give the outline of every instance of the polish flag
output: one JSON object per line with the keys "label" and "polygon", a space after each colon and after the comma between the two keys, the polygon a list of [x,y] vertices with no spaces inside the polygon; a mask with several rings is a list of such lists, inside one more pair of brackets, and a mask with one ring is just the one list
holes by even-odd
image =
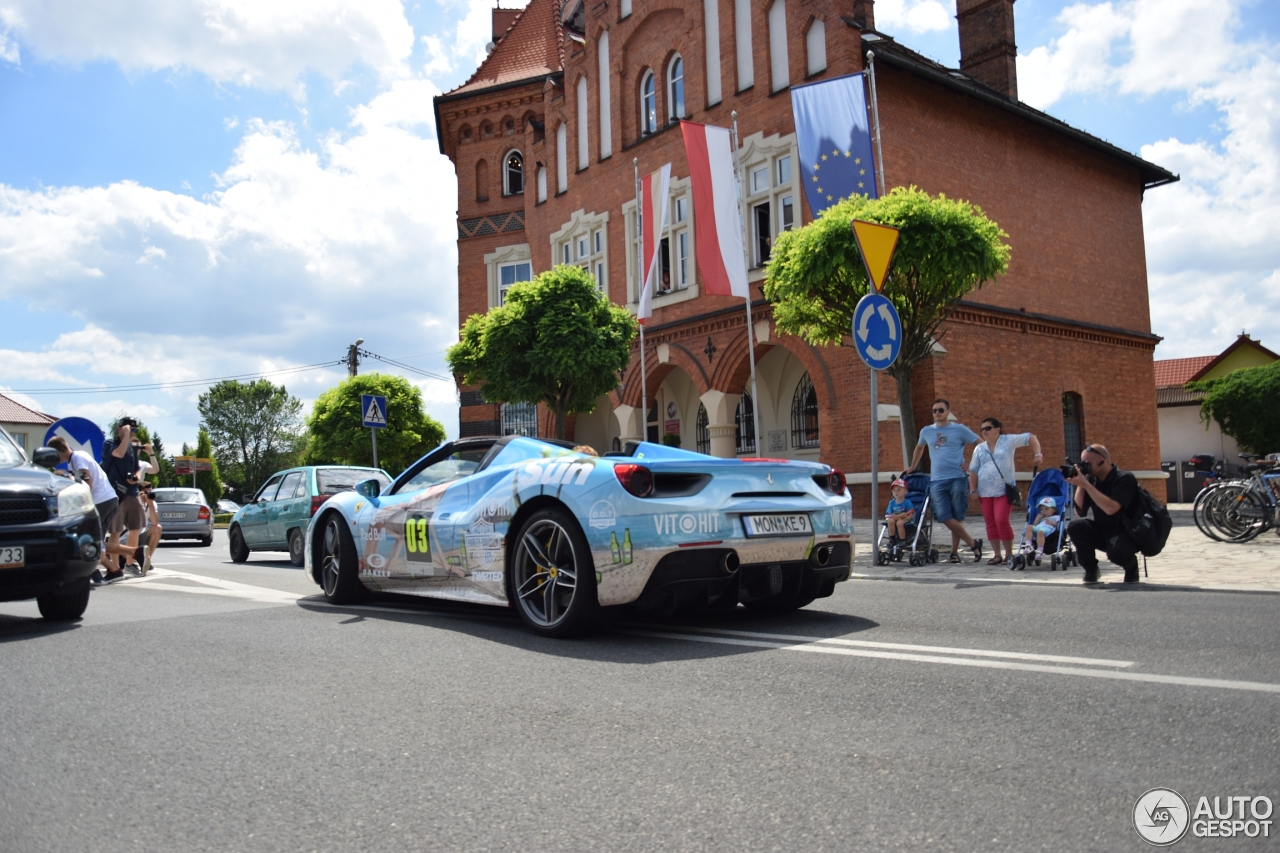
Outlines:
{"label": "polish flag", "polygon": [[641,253],[644,275],[637,314],[639,320],[642,324],[652,313],[652,295],[658,284],[657,280],[660,276],[660,255],[658,248],[667,225],[670,183],[672,164],[668,163],[659,170],[642,178],[641,196],[643,229]]}
{"label": "polish flag", "polygon": [[681,125],[690,172],[696,230],[695,241],[698,265],[706,293],[749,298],[749,288],[737,191],[734,178],[734,164],[729,129],[681,121]]}

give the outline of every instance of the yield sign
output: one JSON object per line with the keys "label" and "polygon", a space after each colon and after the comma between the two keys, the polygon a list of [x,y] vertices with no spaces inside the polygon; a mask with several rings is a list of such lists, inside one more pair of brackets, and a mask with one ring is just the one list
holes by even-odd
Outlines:
{"label": "yield sign", "polygon": [[899,234],[898,229],[883,225],[859,220],[852,220],[852,227],[858,246],[876,293],[881,291],[896,245]]}

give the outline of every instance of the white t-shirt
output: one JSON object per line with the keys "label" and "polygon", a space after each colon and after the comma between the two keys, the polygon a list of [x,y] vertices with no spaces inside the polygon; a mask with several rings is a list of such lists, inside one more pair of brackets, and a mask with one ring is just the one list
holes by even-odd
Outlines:
{"label": "white t-shirt", "polygon": [[1031,433],[1020,434],[1003,434],[997,438],[994,455],[986,441],[982,441],[976,447],[971,458],[970,469],[978,473],[978,491],[980,497],[997,497],[1005,495],[1005,485],[1015,485],[1014,450],[1030,444]]}
{"label": "white t-shirt", "polygon": [[100,465],[86,453],[82,451],[73,451],[68,464],[70,469],[74,472],[85,471],[91,479],[91,496],[96,505],[118,497],[114,489],[108,481],[107,475]]}

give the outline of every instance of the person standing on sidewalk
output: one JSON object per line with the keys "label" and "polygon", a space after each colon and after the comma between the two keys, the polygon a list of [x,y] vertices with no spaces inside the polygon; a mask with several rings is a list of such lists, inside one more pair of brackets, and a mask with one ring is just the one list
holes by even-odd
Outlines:
{"label": "person standing on sidewalk", "polygon": [[115,438],[104,443],[103,456],[103,470],[119,498],[120,504],[113,527],[113,539],[106,547],[108,556],[124,556],[127,564],[123,571],[112,566],[104,580],[111,582],[121,579],[126,573],[132,576],[141,576],[142,572],[135,559],[140,532],[145,525],[145,516],[139,497],[138,473],[139,465],[137,452],[132,442],[133,431],[137,422],[126,416],[118,421]]}
{"label": "person standing on sidewalk", "polygon": [[[99,516],[104,545],[118,510],[119,500],[102,467],[88,454],[83,451],[72,451],[66,441],[60,436],[51,437],[48,445],[58,452],[60,462],[67,463],[72,475],[90,486],[92,499]],[[104,546],[100,554],[101,569],[96,569],[90,581],[95,584],[103,582],[105,572],[112,569]]]}
{"label": "person standing on sidewalk", "polygon": [[927,446],[930,452],[931,478],[929,498],[935,518],[951,531],[951,563],[961,563],[958,550],[961,539],[971,548],[974,562],[982,558],[982,540],[972,538],[963,525],[967,507],[969,482],[964,462],[966,445],[977,443],[980,437],[965,425],[948,422],[950,402],[939,397],[932,405],[933,424],[921,429],[910,466],[903,472],[904,476],[915,471]]}
{"label": "person standing on sidewalk", "polygon": [[1039,439],[1032,433],[1002,434],[1002,422],[992,416],[983,420],[980,430],[984,441],[976,446],[971,457],[969,469],[970,494],[979,496],[987,534],[994,555],[987,565],[999,565],[1008,557],[1012,557],[1014,535],[1010,521],[1011,505],[1007,495],[1008,487],[1016,488],[1015,449],[1030,445],[1037,468],[1043,460]]}

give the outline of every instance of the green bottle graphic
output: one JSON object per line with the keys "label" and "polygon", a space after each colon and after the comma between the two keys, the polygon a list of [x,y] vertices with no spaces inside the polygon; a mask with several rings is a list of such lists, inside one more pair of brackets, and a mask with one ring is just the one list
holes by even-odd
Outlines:
{"label": "green bottle graphic", "polygon": [[622,563],[627,564],[632,563],[632,545],[629,527],[624,531],[624,538],[622,546]]}
{"label": "green bottle graphic", "polygon": [[619,545],[616,535],[616,531],[611,534],[611,542],[610,544],[612,561],[615,565],[622,561],[620,554]]}
{"label": "green bottle graphic", "polygon": [[463,572],[466,572],[469,568],[469,564],[466,546],[466,537],[464,533],[461,537],[462,542],[461,545],[460,554]]}

